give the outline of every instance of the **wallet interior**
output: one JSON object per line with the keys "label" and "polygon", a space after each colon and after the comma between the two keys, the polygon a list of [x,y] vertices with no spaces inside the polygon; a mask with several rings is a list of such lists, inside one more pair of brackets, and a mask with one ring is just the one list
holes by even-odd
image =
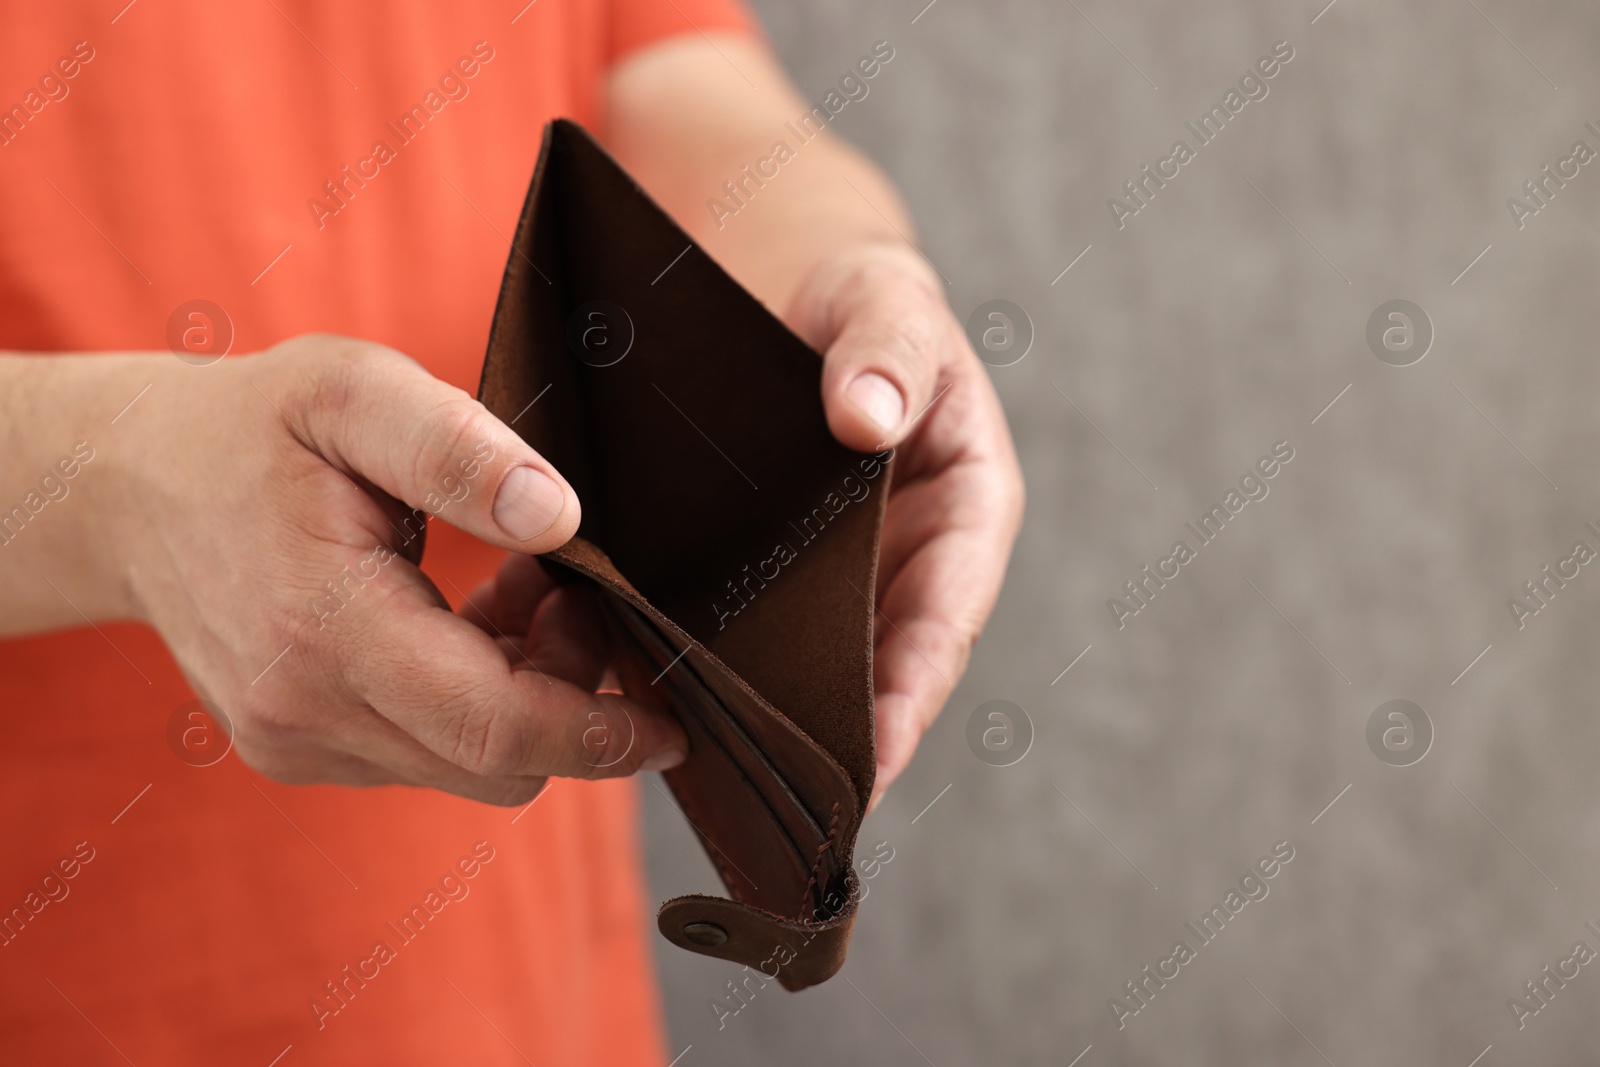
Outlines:
{"label": "wallet interior", "polygon": [[857,900],[851,853],[873,780],[872,639],[877,548],[890,476],[888,457],[857,454],[832,439],[820,401],[821,358],[710,259],[578,125],[559,119],[548,128],[502,284],[480,390],[483,403],[561,470],[581,497],[584,518],[576,538],[544,558],[601,588],[627,693],[670,706],[691,739],[688,757],[665,777],[732,898],[688,896],[666,902],[657,919],[663,934],[681,947],[757,967],[793,990],[823,981],[841,966]]}

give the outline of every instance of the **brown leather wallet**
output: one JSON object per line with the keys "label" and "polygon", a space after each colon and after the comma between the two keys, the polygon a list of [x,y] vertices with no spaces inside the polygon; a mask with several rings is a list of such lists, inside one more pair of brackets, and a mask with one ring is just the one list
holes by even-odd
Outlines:
{"label": "brown leather wallet", "polygon": [[872,664],[875,575],[891,456],[854,453],[832,439],[820,399],[821,359],[702,251],[579,125],[561,119],[548,126],[499,295],[478,397],[562,472],[583,501],[579,535],[542,559],[601,590],[626,692],[669,706],[689,734],[690,752],[665,778],[733,899],[694,895],[668,900],[657,915],[661,934],[681,948],[755,967],[793,991],[821,983],[842,967],[859,895],[851,854],[874,779]]}

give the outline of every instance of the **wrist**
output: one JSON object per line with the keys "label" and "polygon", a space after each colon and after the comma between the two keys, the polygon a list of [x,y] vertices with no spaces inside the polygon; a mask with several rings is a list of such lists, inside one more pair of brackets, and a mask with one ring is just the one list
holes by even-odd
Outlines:
{"label": "wrist", "polygon": [[[81,462],[73,484],[79,507],[70,509],[69,538],[81,592],[90,602],[78,606],[91,619],[144,619],[147,615],[134,583],[144,531],[153,509],[139,504],[152,498],[152,478],[172,467],[159,445],[163,430],[152,421],[158,406],[152,403],[154,393],[171,391],[179,367],[170,356],[151,354],[60,356],[58,386],[79,414],[63,440],[68,451]],[[51,462],[60,470],[60,456]]]}
{"label": "wrist", "polygon": [[233,408],[225,382],[237,368],[233,359],[212,367],[188,366],[163,352],[104,357],[107,366],[94,386],[96,416],[90,439],[98,451],[86,536],[100,567],[95,574],[105,596],[122,617],[151,621],[151,599],[161,597],[177,565],[178,544],[173,525],[194,525],[209,505],[197,491],[206,484],[207,459],[227,444],[222,435],[237,427],[241,413],[225,414]]}
{"label": "wrist", "polygon": [[106,511],[121,494],[112,491],[117,480],[108,456],[128,447],[113,419],[148,378],[128,389],[136,357],[33,354],[0,356],[0,633],[27,633],[137,615],[122,574],[122,546],[115,535],[117,519]]}

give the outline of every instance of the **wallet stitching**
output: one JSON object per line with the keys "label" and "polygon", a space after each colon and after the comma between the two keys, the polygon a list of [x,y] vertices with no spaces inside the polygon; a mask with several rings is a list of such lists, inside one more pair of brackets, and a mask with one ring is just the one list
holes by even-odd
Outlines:
{"label": "wallet stitching", "polygon": [[833,837],[839,823],[840,802],[834,801],[831,819],[825,839],[818,848],[809,878],[797,907],[796,915],[805,916],[806,904],[811,900],[811,894],[817,883],[821,864],[825,854],[833,845]]}

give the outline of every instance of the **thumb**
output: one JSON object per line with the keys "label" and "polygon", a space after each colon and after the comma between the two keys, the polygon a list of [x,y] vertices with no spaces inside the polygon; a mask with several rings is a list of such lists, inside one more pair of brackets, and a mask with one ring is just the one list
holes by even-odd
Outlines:
{"label": "thumb", "polygon": [[486,542],[520,553],[540,553],[559,547],[574,535],[582,518],[576,493],[553,466],[466,392],[435,378],[411,358],[385,346],[344,338],[300,338],[282,347],[307,350],[298,377],[311,379],[292,409],[284,411],[318,452],[347,473],[358,474],[387,493]]}
{"label": "thumb", "polygon": [[907,249],[870,246],[824,264],[801,289],[790,317],[801,336],[824,353],[822,392],[828,422],[836,438],[849,447],[868,452],[899,443],[928,404],[936,398],[945,367],[954,355],[948,343],[947,309],[930,270]]}

